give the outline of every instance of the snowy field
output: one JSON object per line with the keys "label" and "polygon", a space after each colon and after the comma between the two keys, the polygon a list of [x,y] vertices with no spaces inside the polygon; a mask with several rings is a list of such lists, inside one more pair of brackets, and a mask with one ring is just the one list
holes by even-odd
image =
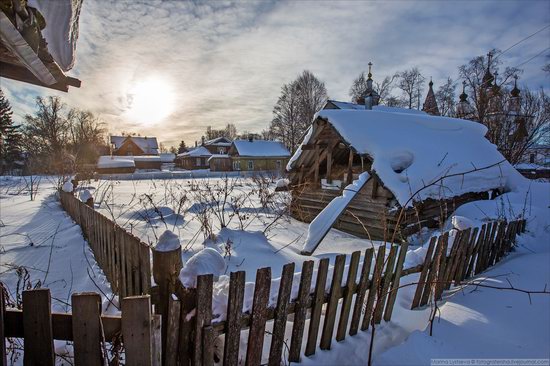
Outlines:
{"label": "snowy field", "polygon": [[[303,261],[330,257],[332,264],[336,255],[381,245],[332,229],[311,257],[300,255],[308,230],[308,225],[290,218],[286,212],[290,197],[287,192],[275,192],[276,179],[228,178],[105,180],[82,182],[81,191],[88,190],[94,198],[95,208],[154,247],[166,229],[177,235],[185,261],[204,248],[213,248],[225,259],[223,273],[245,269],[247,282],[254,281],[256,269],[270,266],[276,279],[283,265],[289,262],[296,262],[296,272],[300,272]],[[516,291],[466,287],[447,294],[431,338],[427,328],[431,308],[409,311],[415,285],[399,290],[392,321],[377,327],[373,353],[375,365],[430,364],[431,358],[550,358],[550,296],[533,294],[530,301],[528,295]],[[55,196],[56,178],[42,177],[35,199],[31,201],[28,186],[20,177],[1,177],[0,182],[0,279],[7,286],[14,301],[23,287],[40,285],[52,289],[54,311],[70,310],[68,303],[72,292],[89,291],[102,292],[105,312],[117,311],[110,301],[117,304],[79,229],[62,210]],[[497,218],[514,219],[523,214],[527,217],[527,232],[519,238],[517,250],[480,277],[495,287],[509,287],[509,282],[519,289],[541,291],[550,281],[550,185],[518,179],[518,189],[495,200],[473,202],[460,207],[456,214],[468,219],[473,226]],[[371,332],[362,332],[339,343],[334,342],[332,351],[318,351],[312,358],[303,358],[303,363],[309,365],[366,364]],[[425,255],[425,246],[412,246],[407,256],[405,268],[420,263]],[[403,278],[402,284],[412,283],[417,280],[417,274]],[[60,353],[64,352],[64,344],[56,344]]]}

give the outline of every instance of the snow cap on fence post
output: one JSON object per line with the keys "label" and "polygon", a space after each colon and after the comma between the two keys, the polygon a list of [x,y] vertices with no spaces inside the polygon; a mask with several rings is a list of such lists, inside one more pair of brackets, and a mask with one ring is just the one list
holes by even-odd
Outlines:
{"label": "snow cap on fence post", "polygon": [[89,190],[85,190],[80,192],[80,200],[90,207],[93,208],[94,208],[93,197]]}
{"label": "snow cap on fence post", "polygon": [[63,184],[62,188],[62,192],[63,191],[67,193],[73,193],[73,189],[74,189],[73,185],[71,181],[67,181]]}
{"label": "snow cap on fence post", "polygon": [[[162,324],[167,324],[168,308],[169,298],[176,290],[176,283],[178,279],[178,275],[182,267],[181,248],[179,237],[169,230],[166,230],[159,238],[156,246],[152,248],[153,258],[153,277],[158,287],[158,297],[154,299],[155,313],[162,315]],[[162,326],[162,353],[164,358],[166,343],[166,332],[167,326]]]}

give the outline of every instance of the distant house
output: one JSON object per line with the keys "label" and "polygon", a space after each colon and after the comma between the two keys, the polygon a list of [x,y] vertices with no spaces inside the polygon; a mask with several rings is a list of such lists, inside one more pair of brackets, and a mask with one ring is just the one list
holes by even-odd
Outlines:
{"label": "distant house", "polygon": [[277,141],[257,140],[250,139],[248,140],[237,140],[233,141],[228,153],[230,157],[233,171],[273,171],[282,172],[290,156],[290,153],[283,144]]}
{"label": "distant house", "polygon": [[[332,226],[355,235],[385,241],[397,229],[397,239],[401,240],[424,227],[436,228],[459,206],[470,201],[489,198],[507,191],[511,180],[518,174],[490,142],[484,137],[488,129],[479,123],[453,118],[434,116],[421,111],[372,105],[365,106],[329,101],[328,108],[320,111],[301,144],[287,166],[290,176],[292,196],[291,214],[300,221],[310,222],[319,216],[327,215],[328,230]],[[337,212],[333,211],[337,202],[344,202]],[[326,235],[324,230],[317,238],[317,243]],[[355,181],[352,189],[345,188]],[[403,214],[398,221],[398,216],[403,208]]]}
{"label": "distant house", "polygon": [[224,137],[220,137],[215,139],[209,140],[202,142],[202,146],[209,150],[211,154],[227,154],[228,150],[232,143],[232,140],[229,139]]}
{"label": "distant house", "polygon": [[158,155],[159,155],[159,150],[157,141],[156,137],[152,137],[124,136],[111,136],[110,139],[113,149],[113,155],[124,156]]}
{"label": "distant house", "polygon": [[130,173],[134,173],[136,169],[135,163],[132,157],[108,156],[100,156],[97,163],[96,168],[96,172],[100,174],[113,174]]}
{"label": "distant house", "polygon": [[199,146],[187,152],[177,155],[176,160],[176,167],[188,170],[205,169],[209,169],[210,167],[208,160],[213,154],[204,146]]}
{"label": "distant house", "polygon": [[550,145],[546,144],[537,144],[527,149],[523,156],[521,163],[514,166],[524,176],[531,179],[538,179],[542,178],[546,179],[550,179]]}
{"label": "distant house", "polygon": [[211,171],[231,171],[232,169],[231,157],[227,154],[213,154],[208,160],[209,166]]}

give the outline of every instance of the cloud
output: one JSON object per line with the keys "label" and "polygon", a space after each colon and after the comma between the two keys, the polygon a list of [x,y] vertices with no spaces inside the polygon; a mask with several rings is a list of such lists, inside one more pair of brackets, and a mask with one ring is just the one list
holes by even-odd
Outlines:
{"label": "cloud", "polygon": [[[208,125],[219,127],[231,122],[242,130],[259,131],[267,127],[282,84],[290,81],[307,68],[325,82],[331,98],[347,100],[350,83],[372,60],[376,79],[417,64],[426,76],[432,76],[436,85],[443,82],[448,75],[456,79],[458,66],[494,47],[504,49],[548,23],[548,3],[535,1],[519,2],[398,1],[386,2],[212,2],[197,4],[190,2],[168,2],[156,3],[85,1],[81,14],[79,42],[77,48],[77,64],[71,72],[82,80],[81,89],[71,89],[67,95],[10,81],[1,81],[19,117],[33,110],[35,95],[60,94],[69,105],[98,112],[109,125],[110,132],[133,131],[146,135],[155,135],[167,145],[175,145],[182,139],[189,143],[197,139]],[[125,117],[128,106],[128,94],[132,86],[151,75],[167,78],[175,91],[173,111],[164,121],[150,125],[139,125]],[[514,66],[526,60],[548,46],[548,30],[513,48],[501,57],[504,65]],[[546,59],[540,57],[525,65],[521,81],[531,87],[548,86],[548,79],[540,70]]]}

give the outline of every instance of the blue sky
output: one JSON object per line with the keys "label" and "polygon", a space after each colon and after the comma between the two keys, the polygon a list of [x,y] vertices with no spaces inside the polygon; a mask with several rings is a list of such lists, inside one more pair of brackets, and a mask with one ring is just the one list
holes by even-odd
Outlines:
{"label": "blue sky", "polygon": [[[327,2],[302,1],[284,2],[152,2],[84,0],[81,16],[76,65],[68,74],[83,80],[81,89],[71,88],[69,94],[52,91],[4,79],[0,83],[11,101],[18,123],[26,113],[33,113],[36,95],[61,95],[68,105],[97,112],[106,123],[110,134],[125,131],[156,136],[167,145],[176,145],[182,139],[189,143],[199,138],[208,125],[220,127],[232,121],[241,130],[260,131],[268,126],[282,84],[290,81],[306,68],[325,82],[330,98],[349,101],[348,93],[351,81],[373,61],[375,79],[417,65],[426,77],[432,76],[436,88],[449,76],[457,78],[457,67],[492,48],[505,49],[550,23],[550,1],[441,1]],[[513,48],[500,57],[504,66],[516,66],[550,46],[550,27],[537,35]],[[523,66],[520,83],[534,88],[550,86],[549,76],[540,70],[549,60],[548,51]]]}

